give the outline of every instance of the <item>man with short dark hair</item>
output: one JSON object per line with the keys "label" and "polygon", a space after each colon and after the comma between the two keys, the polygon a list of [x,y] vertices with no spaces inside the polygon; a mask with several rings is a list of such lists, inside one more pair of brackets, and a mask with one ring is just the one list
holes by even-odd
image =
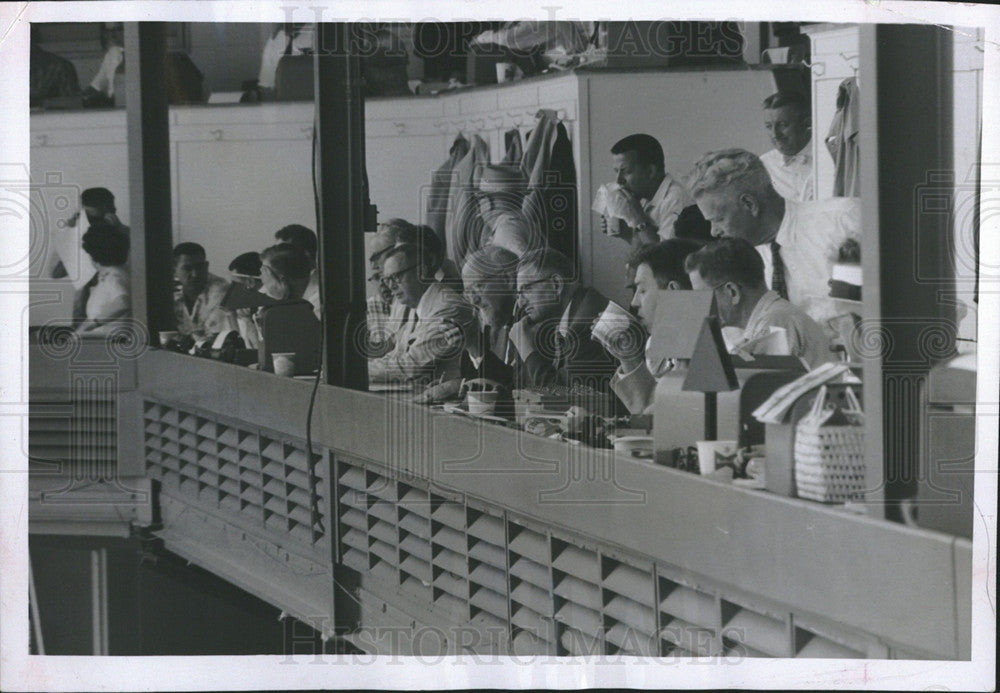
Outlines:
{"label": "man with short dark hair", "polygon": [[319,321],[322,316],[321,299],[319,291],[319,279],[316,267],[317,250],[318,246],[316,234],[310,229],[298,224],[291,224],[281,228],[275,234],[276,240],[296,246],[306,253],[311,264],[311,270],[308,284],[302,297],[313,305],[314,314]]}
{"label": "man with short dark hair", "polygon": [[674,236],[674,223],[684,208],[693,205],[694,201],[684,186],[666,171],[663,150],[659,142],[652,136],[645,134],[632,134],[616,142],[611,149],[616,180],[620,190],[625,196],[624,206],[631,231],[627,231],[622,237],[634,246],[648,245]]}
{"label": "man with short dark hair", "polygon": [[775,189],[782,197],[801,202],[815,199],[811,145],[811,109],[807,97],[797,91],[781,90],[767,97],[763,103],[765,126],[774,148],[761,155],[760,159],[770,176]]}
{"label": "man with short dark hair", "polygon": [[[703,246],[692,240],[675,238],[640,248],[628,261],[635,269],[635,291],[632,302],[640,321],[647,331],[652,332],[656,311],[656,304],[659,290],[691,290],[691,283],[684,266],[686,257]],[[620,365],[610,383],[611,388],[633,414],[648,412],[652,407],[657,377],[661,377],[672,368],[672,364],[649,364],[640,352],[633,350],[618,351],[613,343],[606,348],[619,360]]]}
{"label": "man with short dark hair", "polygon": [[96,330],[106,330],[118,320],[129,317],[131,313],[130,290],[130,276],[126,265],[129,252],[129,237],[120,231],[116,225],[108,221],[98,220],[91,225],[83,236],[82,243],[83,250],[88,254],[97,272],[92,286],[88,285],[83,320],[76,329],[81,332],[92,332]]}
{"label": "man with short dark hair", "polygon": [[[724,238],[688,256],[684,264],[694,290],[711,290],[715,293],[720,321],[723,326],[737,327],[743,330],[743,341],[733,346],[734,350],[765,337],[778,328],[784,331],[788,353],[803,359],[810,369],[833,359],[829,339],[819,325],[801,310],[768,288],[764,280],[764,265],[759,253],[747,242],[738,238]],[[766,353],[751,345],[748,349],[749,353]]]}
{"label": "man with short dark hair", "polygon": [[467,342],[475,336],[477,323],[473,309],[453,286],[434,278],[441,260],[433,253],[425,250],[428,240],[422,232],[417,243],[398,243],[385,251],[382,261],[382,281],[392,292],[394,300],[410,308],[410,318],[395,336],[395,345],[390,353],[369,361],[369,375],[372,382],[403,381],[425,384],[431,381],[454,379],[461,376],[461,357]]}
{"label": "man with short dark hair", "polygon": [[562,254],[550,249],[529,251],[520,258],[517,269],[517,284],[518,302],[526,316],[513,325],[510,331],[510,339],[516,348],[522,365],[521,374],[522,385],[540,387],[557,384],[570,386],[576,382],[592,382],[596,378],[603,383],[597,390],[605,389],[615,370],[617,364],[601,344],[592,338],[591,328],[595,320],[609,304],[608,299],[595,290],[581,286],[577,280],[573,263]]}
{"label": "man with short dark hair", "polygon": [[227,281],[208,272],[209,267],[204,248],[197,243],[185,242],[177,245],[173,251],[174,273],[180,287],[174,298],[174,308],[177,330],[183,335],[191,335],[199,339],[228,330],[238,330],[235,314],[221,306],[229,285]]}

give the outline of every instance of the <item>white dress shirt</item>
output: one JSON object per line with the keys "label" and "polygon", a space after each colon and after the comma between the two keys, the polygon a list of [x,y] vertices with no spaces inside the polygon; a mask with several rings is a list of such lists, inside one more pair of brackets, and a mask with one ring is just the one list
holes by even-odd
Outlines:
{"label": "white dress shirt", "polygon": [[755,306],[744,330],[744,341],[754,340],[769,334],[771,326],[784,329],[788,344],[788,353],[801,358],[807,363],[810,369],[835,359],[830,349],[830,341],[821,326],[793,304],[782,298],[774,291],[769,291],[763,295]]}
{"label": "white dress shirt", "polygon": [[685,187],[672,177],[669,173],[665,173],[664,178],[653,197],[648,200],[641,200],[643,209],[657,227],[657,234],[661,240],[666,240],[674,237],[674,224],[683,209],[691,205],[695,204],[693,199]]}
{"label": "white dress shirt", "polygon": [[128,317],[131,311],[130,294],[130,277],[127,265],[120,266],[101,266],[97,274],[97,282],[90,290],[86,305],[86,322],[80,327],[81,331],[92,331],[113,322],[118,319]]}
{"label": "white dress shirt", "polygon": [[[785,213],[775,239],[780,244],[789,301],[800,308],[822,325],[837,313],[829,294],[829,281],[841,244],[848,238],[861,239],[860,198],[831,198],[825,200],[801,203],[785,199]],[[773,271],[773,261],[769,244],[756,246],[765,264],[765,279],[770,289]]]}
{"label": "white dress shirt", "polygon": [[238,330],[235,313],[222,307],[221,303],[229,286],[229,282],[210,273],[205,290],[197,298],[189,311],[182,293],[175,294],[174,307],[177,329],[183,335],[192,335],[199,338],[229,330]]}
{"label": "white dress shirt", "polygon": [[761,155],[760,159],[770,176],[775,190],[784,198],[800,202],[811,201],[815,199],[814,181],[812,164],[811,143],[807,143],[798,153],[787,157],[775,148]]}

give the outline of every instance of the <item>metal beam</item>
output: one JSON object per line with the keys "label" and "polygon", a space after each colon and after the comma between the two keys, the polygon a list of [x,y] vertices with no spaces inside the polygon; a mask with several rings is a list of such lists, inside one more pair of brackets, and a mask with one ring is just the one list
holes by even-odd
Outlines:
{"label": "metal beam", "polygon": [[896,501],[916,494],[919,460],[921,400],[927,373],[936,364],[953,355],[957,325],[954,305],[943,302],[938,293],[954,290],[953,244],[951,213],[954,190],[952,114],[953,94],[952,37],[948,28],[912,25],[880,25],[862,29],[860,48],[863,68],[874,68],[861,75],[865,114],[868,120],[861,137],[875,135],[861,144],[866,195],[863,224],[868,240],[864,246],[866,318],[877,318],[879,354],[865,365],[865,409],[874,422],[881,418],[881,427],[866,451],[870,463],[876,464],[880,455],[884,473],[883,487],[887,518],[900,520]]}
{"label": "metal beam", "polygon": [[174,328],[172,301],[173,271],[171,260],[172,241],[170,160],[168,104],[165,74],[166,44],[164,23],[146,22],[138,23],[133,22],[125,24],[125,44],[127,115],[128,172],[130,200],[131,244],[131,284],[133,317],[154,335],[159,331]]}
{"label": "metal beam", "polygon": [[325,345],[323,360],[326,383],[358,390],[367,390],[367,359],[363,349],[365,329],[365,278],[364,233],[368,200],[365,180],[364,125],[364,106],[361,88],[359,59],[351,49],[351,25],[344,23],[318,24],[318,47],[315,52],[314,87],[316,114],[315,176],[317,189],[318,259],[325,319]]}

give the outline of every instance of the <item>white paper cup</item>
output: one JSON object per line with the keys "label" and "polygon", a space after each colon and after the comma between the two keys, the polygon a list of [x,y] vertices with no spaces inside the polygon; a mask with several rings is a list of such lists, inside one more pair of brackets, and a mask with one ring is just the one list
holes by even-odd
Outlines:
{"label": "white paper cup", "polygon": [[179,332],[177,331],[161,331],[158,333],[159,337],[159,342],[160,346],[166,346],[170,341],[178,336]]}
{"label": "white paper cup", "polygon": [[497,83],[503,83],[510,80],[513,76],[513,71],[514,65],[509,62],[499,62],[495,64],[496,70]]}
{"label": "white paper cup", "polygon": [[611,300],[592,329],[592,336],[603,344],[608,344],[617,336],[628,330],[632,321],[632,317],[630,313]]}
{"label": "white paper cup", "polygon": [[468,392],[466,401],[469,413],[479,415],[490,414],[494,411],[499,395],[499,391],[472,391]]}
{"label": "white paper cup", "polygon": [[295,372],[295,352],[286,352],[282,353],[272,353],[275,374],[286,377],[294,376]]}
{"label": "white paper cup", "polygon": [[716,453],[727,457],[735,454],[737,450],[737,442],[733,440],[727,440],[725,441],[700,441],[696,442],[698,456],[699,470],[701,475],[705,475],[710,474],[716,471]]}

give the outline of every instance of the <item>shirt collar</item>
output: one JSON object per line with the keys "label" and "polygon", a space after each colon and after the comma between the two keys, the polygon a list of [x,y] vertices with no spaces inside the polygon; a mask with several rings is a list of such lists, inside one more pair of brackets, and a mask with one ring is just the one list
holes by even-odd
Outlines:
{"label": "shirt collar", "polygon": [[811,165],[811,138],[803,147],[800,151],[793,155],[787,156],[779,153],[784,166],[791,166],[795,164],[806,165],[806,166]]}
{"label": "shirt collar", "polygon": [[653,197],[648,200],[641,200],[640,202],[645,206],[651,206],[656,207],[661,203],[666,196],[669,189],[674,182],[672,178],[668,173],[664,173],[664,177]]}
{"label": "shirt collar", "polygon": [[776,301],[780,299],[780,295],[775,291],[769,290],[760,298],[749,316],[744,332],[744,337],[751,337],[757,322],[761,320],[763,316]]}

